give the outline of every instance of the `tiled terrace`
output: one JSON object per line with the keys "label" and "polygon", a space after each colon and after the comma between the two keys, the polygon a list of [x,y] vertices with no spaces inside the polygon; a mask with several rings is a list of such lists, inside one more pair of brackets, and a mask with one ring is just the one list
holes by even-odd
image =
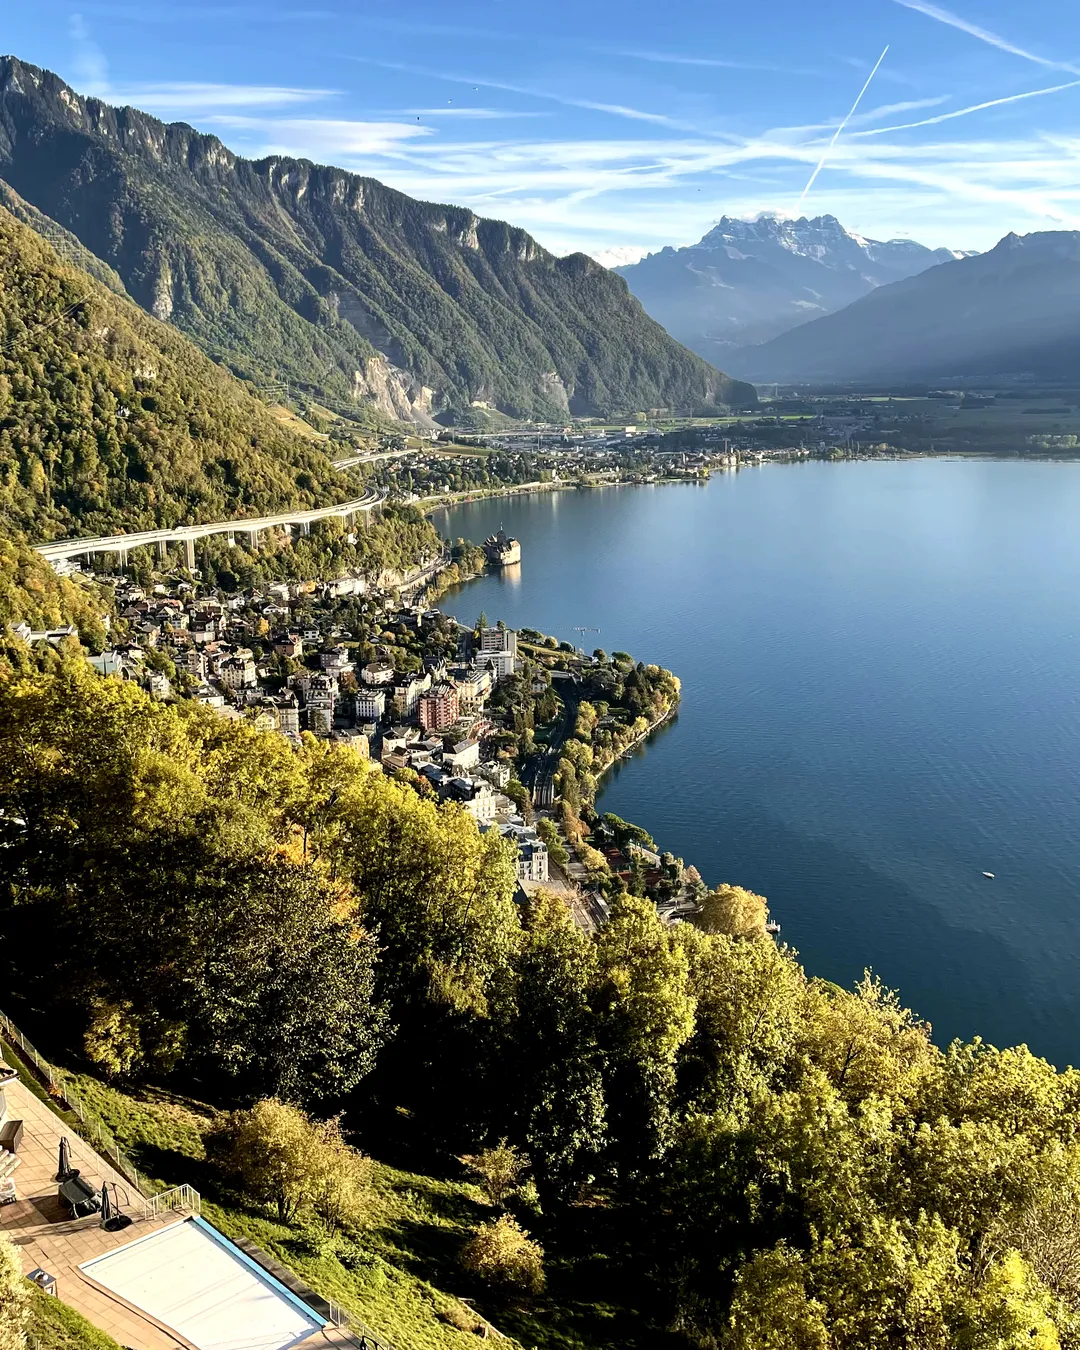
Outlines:
{"label": "tiled terrace", "polygon": [[[145,1317],[141,1312],[84,1277],[77,1266],[154,1230],[176,1222],[182,1217],[172,1212],[153,1219],[143,1218],[143,1204],[134,1187],[91,1149],[19,1081],[5,1085],[9,1117],[23,1119],[25,1132],[18,1152],[22,1164],[14,1174],[19,1200],[0,1207],[0,1229],[20,1247],[24,1274],[39,1266],[56,1277],[59,1297],[124,1346],[140,1350],[190,1350],[186,1342]],[[72,1221],[57,1197],[58,1150],[61,1137],[69,1139],[72,1164],[99,1189],[105,1181],[117,1183],[122,1207],[136,1222],[117,1233],[105,1232],[96,1214]]]}
{"label": "tiled terrace", "polygon": [[[62,1120],[18,1081],[5,1086],[9,1117],[24,1120],[24,1133],[18,1153],[22,1163],[14,1175],[18,1191],[16,1203],[0,1206],[0,1230],[21,1249],[23,1273],[39,1267],[56,1277],[58,1296],[124,1347],[134,1350],[197,1350],[190,1343],[85,1276],[77,1267],[94,1258],[183,1219],[174,1211],[155,1218],[145,1218],[142,1201],[132,1185],[65,1125]],[[72,1221],[58,1201],[56,1176],[60,1138],[69,1140],[71,1163],[99,1189],[105,1181],[118,1183],[122,1209],[136,1221],[118,1233],[105,1232],[96,1214]],[[327,1326],[302,1342],[303,1350],[357,1350],[358,1338],[348,1328]],[[390,1350],[370,1337],[366,1344],[376,1350]]]}

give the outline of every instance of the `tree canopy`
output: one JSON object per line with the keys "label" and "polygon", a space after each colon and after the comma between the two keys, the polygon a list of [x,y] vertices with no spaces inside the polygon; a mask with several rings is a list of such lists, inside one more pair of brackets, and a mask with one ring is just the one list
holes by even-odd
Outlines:
{"label": "tree canopy", "polygon": [[[575,1230],[582,1202],[612,1210],[625,1237],[620,1253],[656,1319],[702,1350],[802,1346],[823,1350],[930,1350],[1080,1346],[1080,1073],[1059,1071],[1024,1048],[934,1044],[929,1027],[870,974],[849,991],[816,979],[759,930],[762,898],[719,887],[720,922],[665,926],[650,901],[623,895],[596,934],[583,933],[559,898],[541,893],[519,908],[508,848],[455,806],[436,806],[346,751],[307,740],[299,747],[194,705],[162,706],[130,686],[89,674],[81,662],[0,683],[0,925],[14,1010],[32,1009],[44,1036],[117,1076],[198,1090],[233,1108],[276,1096],[397,1139],[406,1120],[424,1145],[483,1160],[501,1204],[527,1162],[545,1213],[544,1246]],[[502,1219],[477,1233],[469,1269],[535,1287],[540,1261]],[[333,1130],[318,1137],[335,1186],[304,1182],[303,1200],[330,1225],[355,1208],[363,1183]],[[263,1105],[265,1138],[311,1139],[289,1110]]]}
{"label": "tree canopy", "polygon": [[335,471],[321,446],[279,423],[265,404],[176,332],[84,272],[62,263],[50,245],[0,206],[0,534],[39,540],[267,514],[274,510],[332,503],[360,493],[358,480]]}

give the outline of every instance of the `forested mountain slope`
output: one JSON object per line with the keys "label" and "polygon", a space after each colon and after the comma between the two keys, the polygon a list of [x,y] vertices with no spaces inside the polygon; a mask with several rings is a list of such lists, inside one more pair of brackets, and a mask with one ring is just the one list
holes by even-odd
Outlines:
{"label": "forested mountain slope", "polygon": [[292,506],[310,506],[346,499],[358,484],[334,470],[320,447],[280,425],[267,407],[226,371],[214,365],[184,337],[90,276],[62,262],[48,243],[0,207],[0,533],[32,541],[259,514]]}
{"label": "forested mountain slope", "polygon": [[140,305],[186,332],[215,358],[258,380],[289,379],[326,396],[372,401],[385,414],[418,417],[483,400],[513,415],[561,417],[569,412],[615,412],[652,407],[704,408],[719,401],[752,401],[754,395],[672,340],[641,308],[622,280],[582,255],[556,259],[521,230],[459,208],[420,203],[371,179],[285,157],[248,162],[185,124],[166,125],[134,109],[116,109],[76,94],[54,75],[8,57],[0,59],[0,174],[28,202],[63,227],[117,272]]}

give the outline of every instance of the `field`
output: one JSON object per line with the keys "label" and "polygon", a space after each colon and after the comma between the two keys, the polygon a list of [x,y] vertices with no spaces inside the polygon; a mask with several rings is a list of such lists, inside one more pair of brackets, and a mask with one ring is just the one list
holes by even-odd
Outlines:
{"label": "field", "polygon": [[1063,396],[1006,396],[953,399],[929,398],[879,398],[862,400],[864,415],[874,419],[873,429],[864,438],[881,439],[908,450],[968,453],[1022,453],[1027,454],[1075,452],[1080,435],[1080,392]]}

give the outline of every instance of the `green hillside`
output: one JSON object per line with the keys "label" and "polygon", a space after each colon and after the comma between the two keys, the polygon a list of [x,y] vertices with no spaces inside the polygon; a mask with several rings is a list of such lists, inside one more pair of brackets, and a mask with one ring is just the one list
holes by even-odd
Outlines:
{"label": "green hillside", "polygon": [[486,400],[511,415],[552,417],[656,407],[698,408],[724,401],[754,401],[751,387],[735,383],[671,339],[642,309],[621,279],[582,255],[556,259],[523,231],[458,208],[418,202],[373,180],[303,161],[279,158],[248,162],[184,124],[166,125],[132,108],[118,109],[76,95],[54,75],[8,57],[0,61],[0,174],[22,197],[114,269],[139,304],[192,336],[212,357],[257,380],[289,380],[327,397],[371,402],[385,414],[405,417]]}
{"label": "green hillside", "polygon": [[346,499],[359,484],[334,470],[318,444],[285,428],[240,382],[210,361],[185,338],[88,274],[62,262],[50,244],[0,207],[0,535],[37,540],[259,514],[291,506],[311,506]]}
{"label": "green hillside", "polygon": [[[1080,1072],[1059,1071],[1024,1048],[997,1050],[979,1041],[937,1048],[926,1025],[869,975],[851,992],[806,975],[791,953],[739,918],[760,899],[722,887],[707,898],[698,925],[664,926],[650,901],[624,894],[598,933],[581,932],[558,896],[517,904],[508,847],[455,806],[440,806],[382,775],[347,747],[287,741],[190,703],[167,706],[74,660],[57,673],[0,683],[0,939],[5,953],[4,1006],[53,1057],[122,1089],[83,1088],[151,1176],[198,1185],[229,1232],[253,1237],[400,1346],[464,1347],[462,1296],[524,1346],[556,1350],[1075,1350],[1080,1344]],[[331,1125],[311,1126],[285,1101],[323,1120],[341,1113],[347,1141],[384,1165],[364,1164]]]}

